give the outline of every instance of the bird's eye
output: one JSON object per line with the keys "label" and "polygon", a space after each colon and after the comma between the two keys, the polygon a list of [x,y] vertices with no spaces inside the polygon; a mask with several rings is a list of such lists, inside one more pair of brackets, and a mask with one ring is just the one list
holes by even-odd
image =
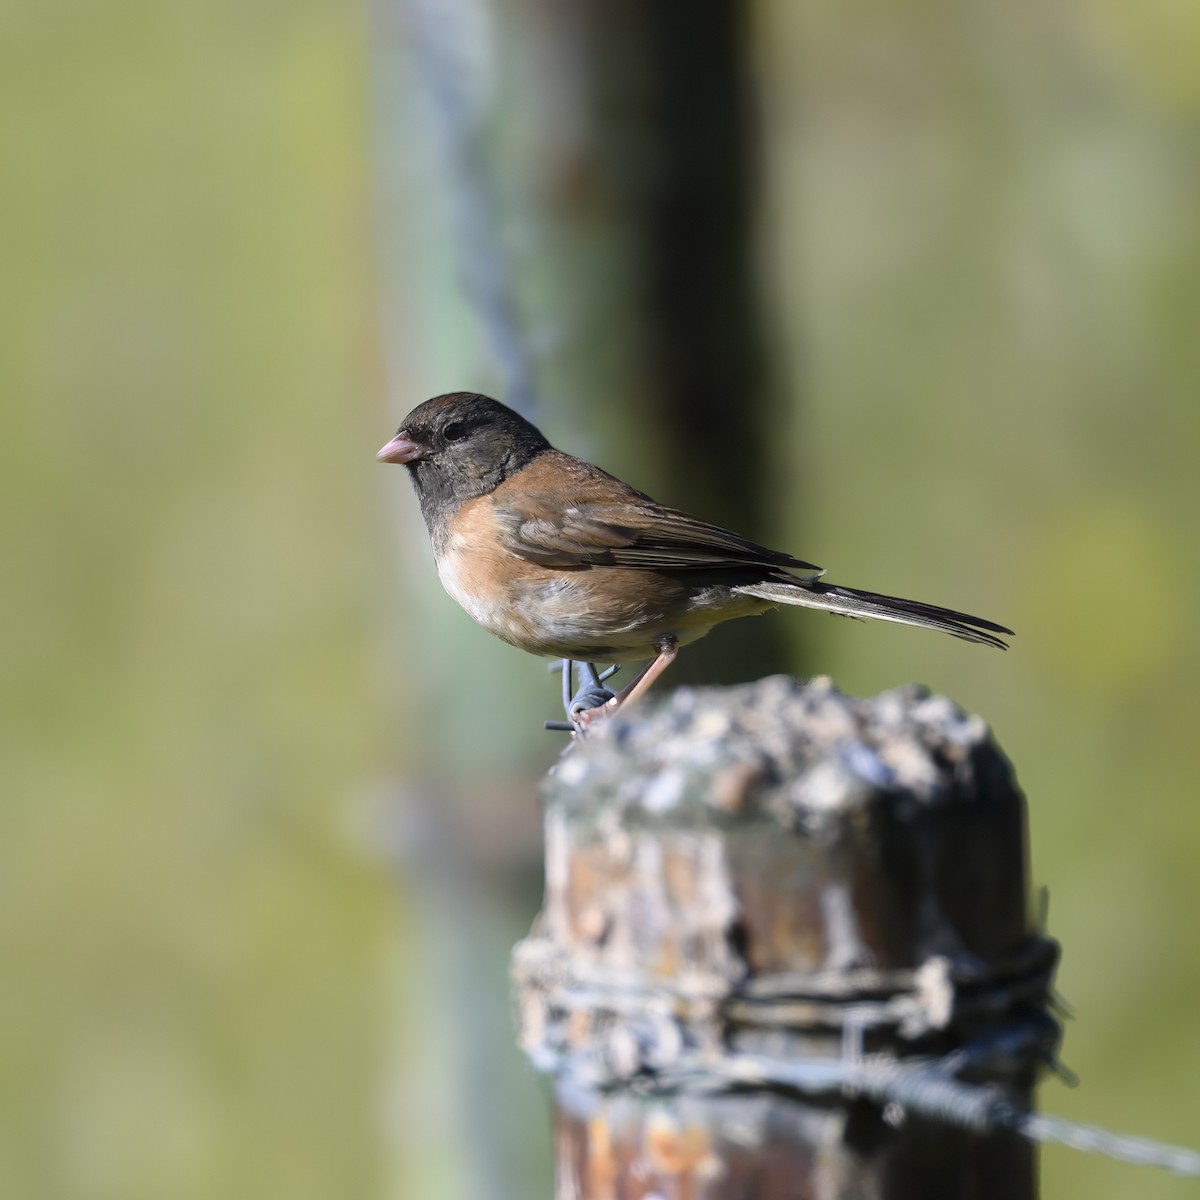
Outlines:
{"label": "bird's eye", "polygon": [[448,424],[443,428],[443,435],[445,440],[453,442],[459,440],[465,436],[467,431],[464,423],[455,421]]}

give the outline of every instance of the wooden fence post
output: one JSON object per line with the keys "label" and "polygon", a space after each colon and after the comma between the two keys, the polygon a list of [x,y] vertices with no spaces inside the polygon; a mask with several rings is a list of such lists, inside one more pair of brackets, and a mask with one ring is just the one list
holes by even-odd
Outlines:
{"label": "wooden fence post", "polygon": [[[544,911],[512,959],[522,1046],[555,1087],[557,1200],[725,1200],[957,1198],[1019,1200],[1036,1195],[1034,1148],[991,1119],[1029,1106],[1037,1068],[1053,1058],[1060,1032],[1047,1007],[1058,947],[1032,927],[1028,908],[1025,802],[983,722],[915,686],[855,701],[821,678],[804,685],[776,677],[732,689],[684,689],[615,718],[564,756],[545,787],[546,887]],[[962,1105],[967,1092],[986,1103]]]}

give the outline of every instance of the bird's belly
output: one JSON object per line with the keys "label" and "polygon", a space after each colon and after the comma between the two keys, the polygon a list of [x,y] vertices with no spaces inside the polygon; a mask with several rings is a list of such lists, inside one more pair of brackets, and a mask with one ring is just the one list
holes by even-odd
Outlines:
{"label": "bird's belly", "polygon": [[738,594],[725,584],[699,587],[683,573],[665,573],[597,566],[573,570],[538,566],[503,552],[485,556],[476,548],[468,552],[464,540],[452,537],[437,561],[438,574],[445,589],[476,622],[495,636],[531,654],[591,661],[631,660],[656,655],[660,641],[669,636],[682,646],[705,635],[715,624],[732,617],[757,614],[773,606],[768,602]]}

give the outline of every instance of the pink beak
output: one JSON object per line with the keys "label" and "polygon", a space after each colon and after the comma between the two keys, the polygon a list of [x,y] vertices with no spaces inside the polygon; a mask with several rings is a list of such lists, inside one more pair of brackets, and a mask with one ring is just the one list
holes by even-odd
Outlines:
{"label": "pink beak", "polygon": [[400,464],[406,464],[425,457],[425,449],[409,438],[401,431],[395,437],[379,450],[376,456],[379,461],[387,463]]}

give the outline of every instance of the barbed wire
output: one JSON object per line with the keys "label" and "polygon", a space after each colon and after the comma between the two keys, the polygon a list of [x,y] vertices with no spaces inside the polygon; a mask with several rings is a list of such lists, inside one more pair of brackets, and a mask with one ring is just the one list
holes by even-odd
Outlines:
{"label": "barbed wire", "polygon": [[[980,1133],[1010,1131],[1039,1144],[1055,1144],[1139,1166],[1154,1166],[1185,1177],[1200,1178],[1200,1151],[1028,1111],[998,1079],[1020,1079],[1039,1066],[1069,1077],[1056,1059],[1060,1025],[1044,1008],[1003,987],[996,988],[998,1024],[943,1056],[897,1053],[862,1054],[866,1032],[897,1026],[897,1013],[861,1004],[849,993],[797,1022],[797,1007],[761,1011],[749,1025],[738,1017],[744,986],[722,995],[719,980],[691,989],[649,981],[637,971],[604,982],[589,965],[543,938],[532,937],[520,944],[514,958],[514,975],[522,1001],[523,1047],[536,1069],[584,1088],[626,1087],[650,1091],[711,1094],[756,1087],[828,1098],[862,1096],[880,1105],[891,1123],[915,1116]],[[841,1010],[841,1055],[823,1056],[729,1052],[730,1029],[771,1028],[784,1038],[798,1030],[831,1032],[833,1009]],[[957,990],[937,1027],[947,1029],[968,1009]],[[1029,954],[1027,966],[1048,993],[1049,979],[1039,955]],[[863,990],[878,994],[883,972],[861,972]],[[587,1011],[592,1034],[580,1041],[572,1018]],[[911,999],[919,1000],[920,972],[913,973]],[[821,988],[808,986],[808,1000]]]}
{"label": "barbed wire", "polygon": [[867,1060],[857,1065],[844,1059],[822,1064],[816,1073],[805,1071],[805,1063],[787,1064],[733,1058],[727,1067],[730,1077],[744,1083],[756,1076],[761,1082],[812,1090],[804,1085],[819,1081],[824,1091],[835,1076],[840,1077],[841,1090],[858,1091],[885,1105],[895,1105],[900,1110],[980,1133],[1007,1129],[1040,1144],[1055,1144],[1139,1166],[1157,1167],[1184,1177],[1200,1178],[1200,1152],[1147,1138],[1116,1133],[1099,1126],[1074,1122],[1052,1115],[1020,1111],[1000,1086],[971,1084],[955,1078],[947,1070],[948,1059],[912,1063],[896,1060]]}
{"label": "barbed wire", "polygon": [[514,271],[501,234],[499,198],[487,148],[493,71],[489,67],[493,54],[487,9],[481,0],[402,0],[413,51],[409,57],[429,115],[431,131],[442,158],[459,273],[466,298],[478,320],[501,378],[506,402],[532,420],[536,414],[537,398],[532,355],[521,325]]}
{"label": "barbed wire", "polygon": [[[882,1106],[893,1123],[912,1115],[982,1134],[1007,1130],[1039,1144],[1054,1144],[1138,1166],[1156,1167],[1184,1177],[1200,1178],[1200,1152],[1148,1138],[1116,1133],[1099,1126],[1073,1122],[1059,1116],[1027,1112],[1019,1108],[1001,1085],[973,1084],[956,1078],[951,1068],[956,1057],[907,1061],[876,1056],[857,1063],[847,1059],[799,1059],[790,1061],[751,1055],[703,1056],[687,1057],[646,1077],[655,1089],[713,1093],[733,1087],[771,1087],[813,1095],[864,1095]],[[531,1055],[535,1065],[544,1070],[565,1066],[562,1056]],[[600,1081],[592,1075],[577,1081],[594,1086]]]}
{"label": "barbed wire", "polygon": [[1200,1152],[1140,1137],[1117,1134],[1098,1126],[1071,1122],[1063,1118],[1044,1114],[1024,1114],[1013,1128],[1030,1140],[1042,1143],[1057,1143],[1085,1153],[1093,1153],[1135,1165],[1158,1167],[1179,1175],[1193,1178],[1200,1177]]}

